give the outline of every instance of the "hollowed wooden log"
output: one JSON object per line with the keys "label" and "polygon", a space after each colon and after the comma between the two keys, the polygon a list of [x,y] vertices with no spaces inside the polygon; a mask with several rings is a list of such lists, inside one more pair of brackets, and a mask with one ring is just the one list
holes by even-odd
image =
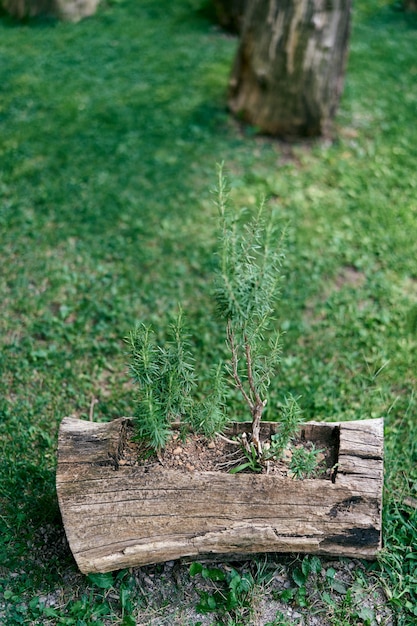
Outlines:
{"label": "hollowed wooden log", "polygon": [[[130,428],[131,419],[121,418],[108,423],[94,423],[66,417],[60,427],[58,447],[57,490],[62,517],[70,547],[80,570],[84,572],[105,572],[128,567],[145,565],[185,557],[197,557],[219,554],[251,554],[263,552],[293,552],[373,558],[381,546],[381,511],[383,476],[383,421],[379,419],[339,423],[307,423],[302,426],[301,436],[318,444],[330,443],[334,446],[337,471],[332,480],[314,479],[299,480],[272,474],[231,474],[220,472],[182,472],[160,468],[155,473],[145,466],[121,466],[119,462]],[[262,423],[263,435],[275,432],[277,424]],[[242,431],[242,424],[234,424],[234,432]]]}

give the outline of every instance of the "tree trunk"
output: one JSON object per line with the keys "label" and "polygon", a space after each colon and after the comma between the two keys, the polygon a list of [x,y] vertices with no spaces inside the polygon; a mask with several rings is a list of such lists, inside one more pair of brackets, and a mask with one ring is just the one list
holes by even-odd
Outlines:
{"label": "tree trunk", "polygon": [[100,0],[55,0],[56,12],[58,17],[66,21],[76,22],[86,17],[92,16],[96,11],[99,1]]}
{"label": "tree trunk", "polygon": [[40,15],[48,15],[53,14],[53,10],[54,0],[3,0],[3,7],[9,14],[18,19],[22,19],[28,17],[34,17]]}
{"label": "tree trunk", "polygon": [[76,22],[83,18],[94,14],[98,6],[99,0],[3,0],[4,9],[10,14],[18,19],[43,15],[51,15],[67,21]]}
{"label": "tree trunk", "polygon": [[240,44],[235,61],[230,84],[229,105],[232,112],[264,133],[284,137],[311,137],[329,135],[342,91],[350,29],[351,0],[248,0]]}
{"label": "tree trunk", "polygon": [[404,0],[404,8],[406,11],[415,12],[417,11],[417,0]]}
{"label": "tree trunk", "polygon": [[215,10],[218,23],[225,29],[233,33],[240,33],[242,26],[244,13],[247,2],[247,0],[213,0]]}

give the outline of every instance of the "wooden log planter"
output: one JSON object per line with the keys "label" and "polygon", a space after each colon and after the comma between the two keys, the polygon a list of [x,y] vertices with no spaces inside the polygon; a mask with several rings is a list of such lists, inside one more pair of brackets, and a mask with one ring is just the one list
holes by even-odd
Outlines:
{"label": "wooden log planter", "polygon": [[[66,417],[60,427],[58,447],[57,487],[59,504],[68,542],[80,570],[84,573],[105,572],[133,566],[140,566],[185,557],[198,558],[222,554],[245,555],[264,552],[298,552],[372,559],[381,547],[381,512],[383,477],[383,421],[379,419],[336,423],[304,423],[300,435],[318,445],[325,443],[333,446],[336,471],[331,478],[298,480],[273,474],[206,472],[197,471],[186,473],[161,467],[154,473],[146,466],[124,466],[119,463],[131,429],[131,419],[122,418],[106,423],[94,423]],[[276,431],[276,423],[262,423],[262,433],[267,435]],[[234,433],[242,431],[242,424],[234,424]]]}

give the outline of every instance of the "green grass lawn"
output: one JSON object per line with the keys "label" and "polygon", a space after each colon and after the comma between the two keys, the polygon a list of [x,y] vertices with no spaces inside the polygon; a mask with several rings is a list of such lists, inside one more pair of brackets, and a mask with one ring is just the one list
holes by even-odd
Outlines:
{"label": "green grass lawn", "polygon": [[[133,396],[123,339],[138,320],[151,322],[162,339],[168,318],[180,300],[186,310],[202,378],[224,348],[222,329],[216,321],[210,296],[216,233],[216,209],[212,200],[216,162],[225,161],[236,204],[251,207],[265,194],[279,210],[289,232],[282,301],[276,320],[284,332],[281,374],[272,384],[267,418],[274,419],[286,394],[298,395],[306,419],[339,420],[385,417],[386,472],[383,516],[385,548],[363,584],[379,581],[400,626],[417,624],[416,500],[417,496],[417,197],[417,16],[408,16],[384,0],[358,0],[355,4],[351,47],[344,94],[337,120],[335,141],[285,145],[240,127],[226,112],[226,86],[237,42],[214,27],[204,0],[106,0],[94,17],[75,25],[39,20],[19,24],[0,14],[0,460],[0,624],[135,624],[132,617],[146,605],[142,587],[132,572],[93,581],[79,575],[64,540],[55,491],[56,441],[60,420],[68,414],[87,419],[94,399],[94,419],[107,420],[133,412]],[[358,614],[342,618],[333,610],[333,626],[358,624]],[[161,597],[159,606],[169,615],[172,600]],[[377,624],[370,615],[362,620],[366,626]]]}

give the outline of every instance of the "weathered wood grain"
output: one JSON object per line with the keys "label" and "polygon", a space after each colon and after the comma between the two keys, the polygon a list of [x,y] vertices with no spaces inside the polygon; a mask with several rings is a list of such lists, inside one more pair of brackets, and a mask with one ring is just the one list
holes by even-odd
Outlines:
{"label": "weathered wood grain", "polygon": [[[301,434],[318,442],[333,440],[338,448],[335,482],[319,479],[298,481],[275,475],[242,474],[234,475],[217,472],[199,472],[183,473],[159,467],[156,472],[144,467],[120,466],[118,462],[127,436],[129,420],[124,418],[105,424],[65,418],[61,424],[58,447],[57,492],[64,525],[71,550],[82,573],[103,572],[179,558],[211,554],[247,554],[263,552],[303,552],[373,558],[381,545],[381,509],[383,474],[383,421],[377,420],[329,424],[311,423],[303,425]],[[263,424],[264,433],[274,432],[275,424]]]}

